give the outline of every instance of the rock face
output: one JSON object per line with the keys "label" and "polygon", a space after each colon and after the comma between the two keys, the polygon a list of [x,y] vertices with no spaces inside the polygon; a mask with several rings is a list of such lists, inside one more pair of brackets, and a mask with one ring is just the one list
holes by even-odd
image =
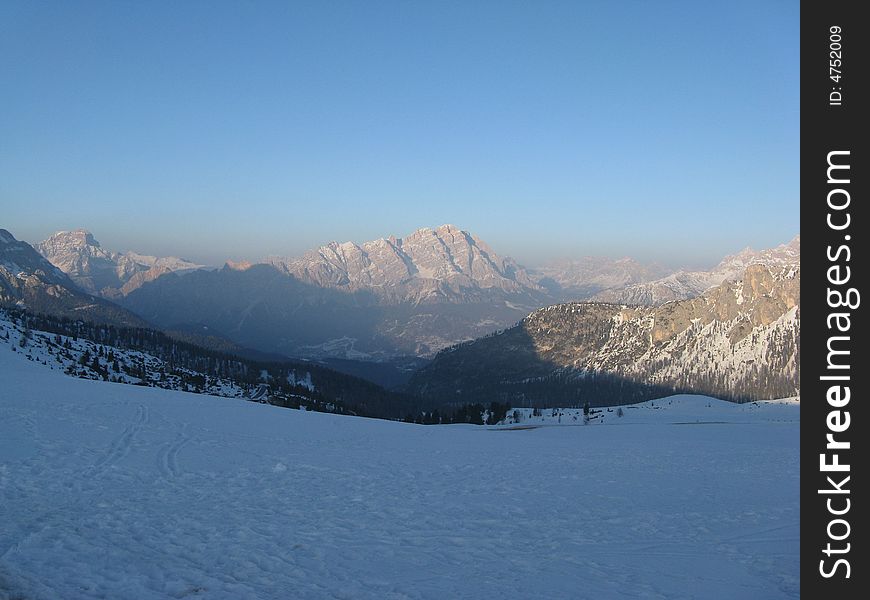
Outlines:
{"label": "rock face", "polygon": [[434,402],[446,404],[473,401],[496,401],[527,405],[590,404],[594,406],[647,400],[677,392],[700,393],[737,401],[756,400],[799,395],[800,267],[748,265],[740,278],[720,285],[695,298],[650,308],[599,303],[573,303],[554,305],[535,311],[515,327],[500,334],[444,350],[410,380],[410,390]]}
{"label": "rock face", "polygon": [[107,301],[92,296],[80,290],[67,275],[48,261],[26,242],[16,240],[12,234],[4,229],[0,229],[0,303],[27,309],[33,312],[110,324],[140,327],[148,325],[142,319]]}
{"label": "rock face", "polygon": [[448,224],[435,229],[423,228],[404,238],[389,237],[358,245],[351,242],[339,243],[334,242],[307,253],[298,259],[272,258],[270,263],[304,283],[352,292],[366,289],[388,303],[468,302],[492,291],[511,296],[542,297],[544,290],[534,282],[526,271],[511,259],[500,257],[474,235]]}
{"label": "rock face", "polygon": [[759,251],[747,248],[736,254],[725,258],[711,271],[679,271],[656,280],[619,287],[602,291],[591,297],[592,301],[637,305],[658,305],[677,300],[692,298],[724,282],[738,279],[750,265],[763,264],[772,266],[791,267],[800,265],[800,236],[775,248]]}
{"label": "rock face", "polygon": [[174,257],[157,257],[138,254],[134,252],[119,253],[105,250],[91,233],[83,229],[79,229],[70,232],[62,231],[35,245],[36,250],[70,277],[80,288],[89,293],[109,298],[116,298],[127,294],[147,282],[151,281],[168,272],[182,272],[201,268],[202,266]]}

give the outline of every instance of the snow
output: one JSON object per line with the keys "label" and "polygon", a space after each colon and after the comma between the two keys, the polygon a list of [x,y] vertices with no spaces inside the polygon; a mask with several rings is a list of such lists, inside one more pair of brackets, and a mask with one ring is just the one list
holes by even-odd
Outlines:
{"label": "snow", "polygon": [[738,406],[700,397],[677,397],[625,408],[622,420],[606,412],[605,423],[517,430],[469,426],[424,426],[283,409],[234,399],[71,378],[0,346],[0,599],[312,598],[413,599],[472,598],[797,598],[799,594],[799,403],[789,402]]}
{"label": "snow", "polygon": [[[53,334],[37,330],[32,331],[24,348],[19,345],[23,332],[20,326],[13,323],[4,311],[0,308],[0,354],[13,350],[50,370],[57,370],[72,376],[90,379],[100,379],[100,375],[91,367],[94,359],[113,381],[130,384],[146,383],[160,387],[194,392],[196,386],[183,382],[178,375],[164,375],[167,366],[166,362],[146,352],[122,349],[104,344],[99,344],[85,339]],[[175,372],[193,376],[200,375],[203,379],[203,391],[215,395],[242,398],[248,393],[233,380],[208,376],[186,368],[175,368]],[[307,380],[299,383],[313,392],[314,386],[309,374]],[[147,382],[131,373],[140,369],[145,371]],[[109,360],[109,351],[115,360]]]}
{"label": "snow", "polygon": [[[759,424],[765,422],[800,423],[800,402],[798,398],[791,398],[736,404],[705,396],[683,394],[631,405],[592,408],[586,423],[583,408],[554,408],[540,409],[540,415],[534,415],[531,407],[512,409],[505,420],[495,427],[510,429],[515,426],[545,427],[557,425],[634,425]],[[618,416],[621,407],[623,416]]]}
{"label": "snow", "polygon": [[315,391],[315,387],[312,381],[310,372],[306,371],[305,376],[303,377],[298,377],[295,371],[291,371],[288,375],[288,382],[292,385],[303,387],[307,389],[312,392]]}

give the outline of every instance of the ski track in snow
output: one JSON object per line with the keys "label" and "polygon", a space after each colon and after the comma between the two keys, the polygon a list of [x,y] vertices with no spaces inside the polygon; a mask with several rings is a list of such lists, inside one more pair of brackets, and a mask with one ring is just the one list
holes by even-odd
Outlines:
{"label": "ski track in snow", "polygon": [[[290,410],[230,399],[69,378],[6,350],[0,356],[0,599],[240,599],[649,598],[779,599],[799,597],[799,405],[741,407],[693,397],[675,401],[671,408],[627,410],[624,420],[608,415],[606,424],[499,431],[473,426],[424,426]],[[716,422],[700,427],[672,426],[706,410]]]}
{"label": "ski track in snow", "polygon": [[161,475],[167,479],[175,478],[179,475],[178,456],[183,447],[192,440],[188,432],[189,425],[185,423],[181,426],[175,439],[162,445],[159,450],[157,464]]}
{"label": "ski track in snow", "polygon": [[144,404],[138,406],[135,418],[110,445],[106,451],[94,464],[90,473],[91,478],[97,476],[124,458],[129,452],[137,434],[147,423],[149,418],[148,408]]}

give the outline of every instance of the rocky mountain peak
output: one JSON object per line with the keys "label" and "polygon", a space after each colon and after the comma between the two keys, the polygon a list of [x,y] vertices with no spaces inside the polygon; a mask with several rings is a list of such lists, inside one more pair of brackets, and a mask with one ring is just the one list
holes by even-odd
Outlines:
{"label": "rocky mountain peak", "polygon": [[35,245],[35,249],[50,262],[68,275],[80,288],[89,293],[112,298],[128,293],[142,284],[170,271],[180,271],[196,269],[202,266],[174,257],[160,258],[131,252],[119,253],[104,249],[89,230],[81,228],[70,231],[58,231],[45,240]]}
{"label": "rocky mountain peak", "polygon": [[429,297],[449,300],[467,298],[465,290],[496,289],[510,293],[540,292],[541,288],[525,273],[524,269],[508,258],[501,258],[476,236],[451,224],[445,224],[433,229],[428,227],[420,228],[403,238],[392,236],[360,244],[331,242],[298,258],[271,258],[271,263],[304,282],[323,287],[344,288],[349,290],[372,289],[379,294],[389,295],[393,300],[417,302]]}
{"label": "rocky mountain peak", "polygon": [[79,228],[70,232],[59,232],[54,235],[65,235],[69,239],[83,245],[87,245],[99,247],[100,243],[96,240],[91,232],[83,228]]}
{"label": "rocky mountain peak", "polygon": [[92,255],[108,257],[111,254],[102,249],[100,243],[95,238],[91,232],[85,229],[78,229],[70,231],[60,231],[56,232],[43,241],[35,245],[36,249],[45,256],[50,255],[59,255],[74,252],[80,254],[84,253]]}

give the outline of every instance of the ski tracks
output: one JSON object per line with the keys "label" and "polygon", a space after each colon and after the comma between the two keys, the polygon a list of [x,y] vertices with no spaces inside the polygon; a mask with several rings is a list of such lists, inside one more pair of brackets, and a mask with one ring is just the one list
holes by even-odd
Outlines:
{"label": "ski tracks", "polygon": [[129,425],[110,444],[108,448],[96,462],[90,467],[88,475],[92,478],[96,477],[103,473],[128,455],[137,435],[148,422],[150,417],[148,407],[143,404],[138,406],[135,417]]}
{"label": "ski tracks", "polygon": [[189,432],[189,424],[185,423],[181,428],[175,439],[161,446],[157,458],[157,463],[160,474],[165,479],[173,479],[181,473],[178,464],[178,456],[181,450],[191,439]]}

